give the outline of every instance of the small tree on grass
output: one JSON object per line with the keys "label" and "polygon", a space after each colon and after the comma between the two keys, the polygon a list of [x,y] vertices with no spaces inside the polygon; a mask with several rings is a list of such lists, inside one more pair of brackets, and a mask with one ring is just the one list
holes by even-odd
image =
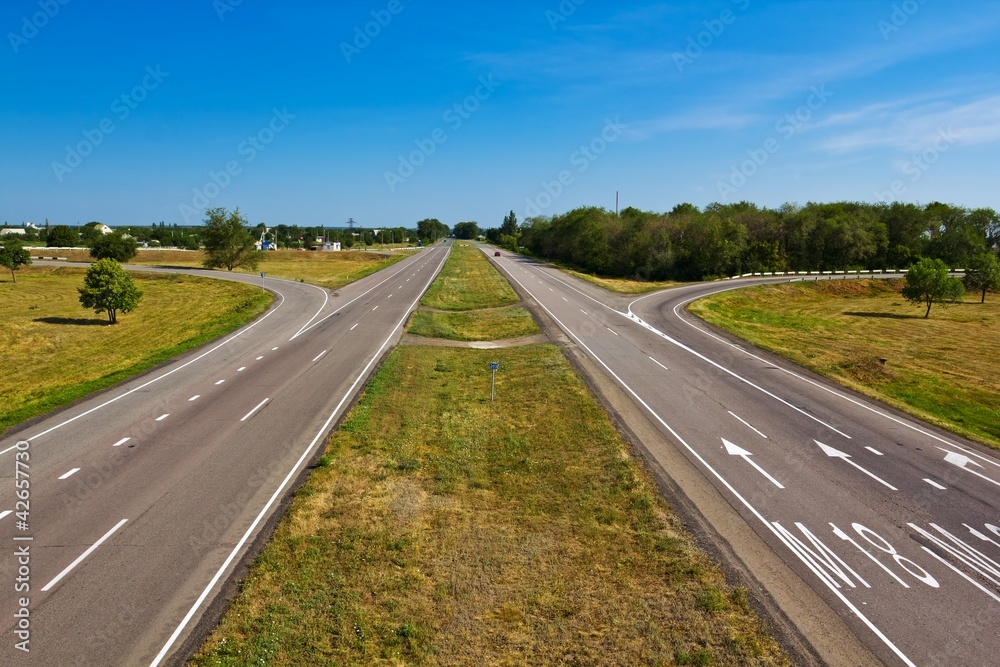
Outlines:
{"label": "small tree on grass", "polygon": [[954,301],[960,298],[964,294],[965,289],[961,281],[948,275],[948,267],[941,259],[922,259],[909,268],[906,275],[906,284],[902,290],[902,295],[911,302],[926,306],[925,318],[929,317],[932,304],[938,302]]}
{"label": "small tree on grass", "polygon": [[967,289],[971,291],[982,291],[981,303],[984,303],[987,291],[1000,292],[1000,260],[991,253],[985,253],[974,257],[967,263],[964,281]]}
{"label": "small tree on grass", "polygon": [[120,263],[124,263],[135,257],[138,251],[136,240],[119,232],[115,232],[107,235],[102,235],[94,239],[90,251],[91,258],[99,259],[112,259]]}
{"label": "small tree on grass", "polygon": [[240,213],[238,208],[229,214],[225,208],[208,209],[202,237],[207,257],[203,264],[208,268],[226,268],[229,272],[238,267],[242,267],[252,271],[256,269],[261,259],[261,252],[257,250],[254,238],[246,226],[247,221]]}
{"label": "small tree on grass", "polygon": [[117,312],[128,313],[135,309],[142,295],[141,291],[136,287],[130,274],[126,271],[113,259],[101,259],[94,263],[87,272],[84,282],[84,287],[79,289],[81,303],[84,307],[93,309],[98,313],[106,312],[112,325],[117,323]]}
{"label": "small tree on grass", "polygon": [[10,270],[14,283],[16,283],[16,276],[15,272],[22,266],[31,264],[31,257],[29,251],[22,247],[20,239],[10,237],[5,240],[0,248],[0,265]]}

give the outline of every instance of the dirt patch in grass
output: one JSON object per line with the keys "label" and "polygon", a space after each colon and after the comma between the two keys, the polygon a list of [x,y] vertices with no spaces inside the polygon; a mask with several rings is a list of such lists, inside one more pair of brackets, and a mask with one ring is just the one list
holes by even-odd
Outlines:
{"label": "dirt patch in grass", "polygon": [[721,293],[691,304],[690,311],[715,325],[805,367],[937,425],[995,448],[1000,448],[1000,358],[996,354],[1000,317],[1000,297],[981,304],[970,296],[965,303],[934,306],[930,319],[923,319],[923,308],[909,303],[899,293],[902,280],[832,280],[756,287]]}
{"label": "dirt patch in grass", "polygon": [[[695,549],[611,424],[557,348],[538,345],[489,351],[404,346],[393,352],[327,447],[322,463],[300,490],[275,535],[252,568],[237,599],[192,664],[199,666],[262,664],[274,666],[401,664],[434,665],[505,664],[636,664],[788,665],[748,606],[744,590],[728,587],[719,571]],[[489,363],[498,360],[497,401],[491,404]]]}
{"label": "dirt patch in grass", "polygon": [[175,355],[234,330],[254,319],[270,305],[273,296],[249,285],[176,275],[136,273],[136,281],[145,294],[134,313],[120,315],[117,325],[109,326],[106,318],[80,306],[77,288],[82,286],[85,269],[67,267],[27,267],[19,271],[18,282],[0,280],[0,345],[4,350],[5,371],[0,378],[0,433],[17,423],[56,408],[143,371]]}

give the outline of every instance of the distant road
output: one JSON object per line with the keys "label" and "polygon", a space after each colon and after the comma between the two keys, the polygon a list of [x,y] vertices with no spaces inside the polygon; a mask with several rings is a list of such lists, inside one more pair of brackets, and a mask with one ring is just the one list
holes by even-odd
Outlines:
{"label": "distant road", "polygon": [[[310,460],[325,446],[327,434],[349,406],[383,354],[398,340],[405,320],[444,263],[449,246],[435,246],[335,292],[300,283],[267,279],[264,284],[278,295],[270,311],[235,334],[188,353],[159,368],[0,439],[0,535],[4,542],[0,564],[1,665],[134,666],[179,664],[179,652],[270,519]],[[30,516],[24,531],[13,488],[18,454],[24,452],[30,478]],[[192,270],[187,273],[260,284],[260,277]],[[16,648],[19,623],[30,631],[30,654]],[[17,618],[21,597],[30,598],[26,620]],[[31,589],[14,590],[20,577]]]}
{"label": "distant road", "polygon": [[798,649],[803,663],[959,666],[1000,665],[1000,461],[994,452],[861,397],[749,345],[718,334],[683,310],[687,302],[712,293],[763,282],[788,282],[790,278],[760,279],[693,285],[636,298],[617,297],[566,274],[505,252],[494,260],[561,331],[570,349],[589,367],[599,389],[644,446],[649,465],[663,479],[669,478],[711,522],[721,555],[768,589],[757,597],[805,641]]}

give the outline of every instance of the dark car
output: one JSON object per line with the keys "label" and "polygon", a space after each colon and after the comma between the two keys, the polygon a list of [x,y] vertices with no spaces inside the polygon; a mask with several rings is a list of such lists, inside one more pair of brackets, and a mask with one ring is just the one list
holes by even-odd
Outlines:
{"label": "dark car", "polygon": [[495,251],[494,256],[495,257],[500,257],[501,255],[502,254],[498,251]]}

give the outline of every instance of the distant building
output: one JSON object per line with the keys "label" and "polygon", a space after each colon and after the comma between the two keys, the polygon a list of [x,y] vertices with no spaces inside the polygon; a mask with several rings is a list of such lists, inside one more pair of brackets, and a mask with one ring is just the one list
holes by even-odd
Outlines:
{"label": "distant building", "polygon": [[340,252],[342,248],[340,241],[333,241],[335,242],[322,243],[322,250],[326,252]]}
{"label": "distant building", "polygon": [[4,228],[0,230],[0,236],[9,235],[26,235],[26,230],[22,228]]}

